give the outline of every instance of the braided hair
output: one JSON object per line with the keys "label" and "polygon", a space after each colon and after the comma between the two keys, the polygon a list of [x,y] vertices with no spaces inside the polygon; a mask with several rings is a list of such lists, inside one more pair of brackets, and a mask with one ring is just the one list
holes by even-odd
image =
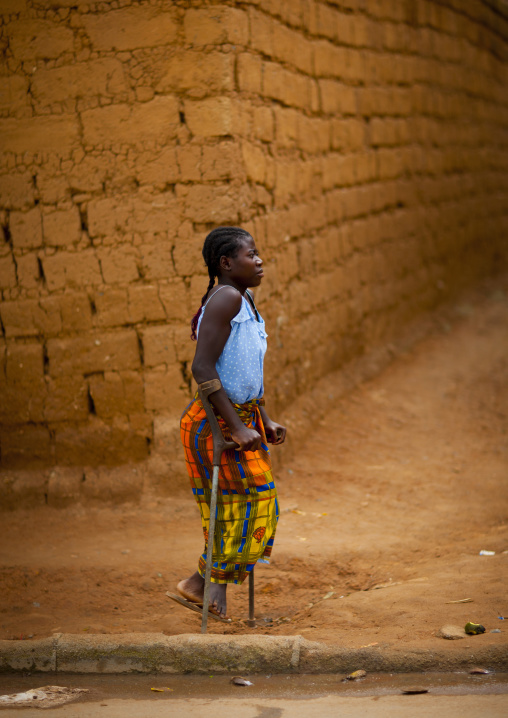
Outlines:
{"label": "braided hair", "polygon": [[207,300],[209,294],[215,283],[215,278],[220,276],[220,260],[222,256],[231,257],[235,257],[243,239],[252,237],[247,231],[238,227],[228,226],[222,226],[214,229],[207,236],[204,243],[202,252],[205,263],[208,269],[209,281],[208,287],[201,301],[201,306],[191,320],[191,338],[196,341],[197,337],[196,332],[199,318],[202,312],[203,306]]}

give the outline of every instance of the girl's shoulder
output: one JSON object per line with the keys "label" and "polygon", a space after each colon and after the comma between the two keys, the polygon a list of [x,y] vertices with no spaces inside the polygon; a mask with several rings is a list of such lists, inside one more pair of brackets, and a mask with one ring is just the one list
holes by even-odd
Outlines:
{"label": "girl's shoulder", "polygon": [[203,311],[209,305],[218,309],[226,307],[236,308],[236,310],[239,310],[243,303],[241,293],[233,287],[229,285],[219,285],[213,288],[208,297],[207,300],[203,306]]}
{"label": "girl's shoulder", "polygon": [[208,296],[205,306],[207,305],[214,296],[220,292],[223,298],[227,297],[234,300],[236,298],[239,303],[241,302],[241,294],[236,288],[229,285],[220,284],[213,287]]}
{"label": "girl's shoulder", "polygon": [[200,319],[206,316],[211,320],[220,322],[225,321],[229,322],[242,309],[243,303],[241,293],[233,287],[229,285],[219,285],[209,296],[203,307]]}

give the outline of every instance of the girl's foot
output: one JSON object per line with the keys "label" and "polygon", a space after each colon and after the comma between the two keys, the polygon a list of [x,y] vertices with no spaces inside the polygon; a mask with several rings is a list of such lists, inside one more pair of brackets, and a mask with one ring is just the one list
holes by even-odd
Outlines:
{"label": "girl's foot", "polygon": [[177,588],[178,593],[188,600],[202,606],[204,593],[204,580],[198,572],[195,572],[192,576],[179,582]]}
{"label": "girl's foot", "polygon": [[[189,601],[202,606],[204,594],[204,580],[197,571],[192,576],[179,582],[177,586],[178,593]],[[222,618],[227,618],[227,605],[226,596],[227,584],[221,584],[211,583],[210,588],[209,610]]]}

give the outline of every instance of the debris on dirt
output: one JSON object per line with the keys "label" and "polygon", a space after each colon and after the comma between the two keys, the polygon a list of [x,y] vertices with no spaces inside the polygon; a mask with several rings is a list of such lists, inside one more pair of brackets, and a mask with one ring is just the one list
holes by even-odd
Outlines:
{"label": "debris on dirt", "polygon": [[480,556],[491,556],[495,555],[496,552],[494,551],[485,550],[481,550],[479,553]]}
{"label": "debris on dirt", "polygon": [[427,693],[430,691],[428,689],[420,687],[412,687],[401,690],[402,694],[410,695],[423,694]]}
{"label": "debris on dirt", "polygon": [[249,686],[254,685],[253,683],[246,679],[242,677],[238,676],[231,678],[231,683],[235,685],[242,686]]}
{"label": "debris on dirt", "polygon": [[[270,628],[281,625],[282,623],[291,622],[291,618],[286,616],[276,617],[277,618],[269,617],[264,617],[258,620],[264,623],[266,628]],[[239,622],[243,624],[248,625],[248,619],[239,619]]]}
{"label": "debris on dirt", "polygon": [[445,625],[435,634],[439,637],[450,640],[454,640],[461,639],[466,637],[466,633],[464,629],[459,626],[449,625]]}
{"label": "debris on dirt", "polygon": [[359,669],[347,675],[343,680],[346,681],[352,681],[361,679],[366,677],[367,673],[364,669]]}
{"label": "debris on dirt", "polygon": [[486,630],[484,626],[480,624],[478,624],[471,622],[467,622],[464,629],[468,635],[476,635],[480,634],[485,633]]}
{"label": "debris on dirt", "polygon": [[480,667],[474,667],[468,672],[473,675],[480,674],[488,674],[492,672],[490,670]]}
{"label": "debris on dirt", "polygon": [[362,590],[375,590],[387,588],[397,586],[404,584],[410,584],[427,582],[429,579],[425,576],[423,577],[414,578],[406,581],[394,581],[390,578],[388,582],[381,583],[370,586],[366,589]]}
{"label": "debris on dirt", "polygon": [[163,692],[167,691],[172,692],[175,690],[173,688],[163,687],[164,688],[151,687],[151,689],[149,690],[156,692]]}
{"label": "debris on dirt", "polygon": [[489,632],[492,633],[501,633],[501,630],[499,629],[493,629]]}
{"label": "debris on dirt", "polygon": [[335,595],[335,592],[333,591],[329,591],[323,596],[322,600],[326,600],[330,598]]}
{"label": "debris on dirt", "polygon": [[14,694],[4,695],[0,695],[0,707],[13,705],[23,707],[29,706],[40,708],[46,708],[59,706],[74,700],[79,694],[88,692],[88,689],[72,688],[57,686],[43,686],[43,687]]}
{"label": "debris on dirt", "polygon": [[473,602],[473,599],[471,598],[467,598],[463,599],[445,602],[447,604],[462,604],[466,603]]}
{"label": "debris on dirt", "polygon": [[371,647],[379,646],[379,642],[373,642],[368,644],[360,646],[360,648],[364,648]]}
{"label": "debris on dirt", "polygon": [[373,585],[370,590],[377,590],[391,587],[396,586],[401,584],[401,582],[399,581],[393,582],[391,581],[389,582]]}

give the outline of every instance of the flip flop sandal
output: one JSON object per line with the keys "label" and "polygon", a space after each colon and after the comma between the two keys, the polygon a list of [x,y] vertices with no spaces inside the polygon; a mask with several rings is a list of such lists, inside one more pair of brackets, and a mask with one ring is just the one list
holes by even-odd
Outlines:
{"label": "flip flop sandal", "polygon": [[[202,615],[203,611],[202,607],[195,603],[189,601],[178,595],[166,591],[166,596],[167,596],[181,605],[194,611]],[[223,618],[217,615],[212,612],[210,607],[208,613],[209,617],[219,621],[224,622],[230,623],[232,619],[230,618]]]}

